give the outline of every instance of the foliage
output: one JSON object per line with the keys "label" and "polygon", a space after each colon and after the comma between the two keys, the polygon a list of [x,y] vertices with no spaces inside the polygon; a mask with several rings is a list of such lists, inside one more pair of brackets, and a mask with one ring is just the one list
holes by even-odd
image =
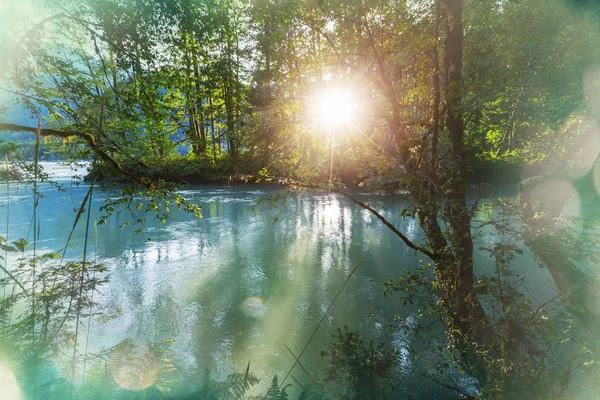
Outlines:
{"label": "foliage", "polygon": [[[518,257],[526,257],[524,246],[528,232],[521,224],[518,205],[500,198],[494,205],[481,205],[478,240],[480,244],[479,250],[490,257],[494,266],[494,272],[480,275],[474,284],[474,289],[484,306],[490,322],[489,332],[495,340],[486,342],[468,340],[467,346],[439,336],[439,328],[451,326],[452,316],[440,300],[441,289],[431,264],[423,264],[415,271],[408,272],[395,281],[387,281],[385,294],[399,292],[404,303],[418,306],[417,321],[412,316],[398,319],[399,327],[409,336],[413,336],[417,342],[411,349],[422,354],[421,367],[429,370],[433,381],[452,383],[453,390],[466,396],[476,396],[466,390],[474,383],[465,379],[465,373],[478,378],[479,393],[486,398],[512,398],[516,397],[541,398],[556,397],[573,392],[569,385],[574,374],[594,362],[596,351],[587,326],[579,324],[577,308],[588,301],[581,298],[571,299],[568,293],[541,300],[532,298],[525,276],[512,265]],[[576,249],[589,249],[584,253],[570,255],[577,258],[597,257],[595,234],[579,237]],[[456,354],[469,352],[478,360],[476,364],[466,363]],[[565,251],[569,246],[557,245],[552,236],[543,236],[539,240],[552,241],[556,250]]]}
{"label": "foliage", "polygon": [[339,388],[336,392],[337,398],[344,399],[391,399],[391,389],[398,384],[398,376],[395,370],[398,359],[398,350],[385,350],[383,343],[376,343],[372,340],[367,340],[345,326],[343,330],[338,328],[337,334],[330,335],[336,340],[329,344],[329,349],[320,353],[329,359],[329,364],[324,371],[324,381],[336,383]]}
{"label": "foliage", "polygon": [[[121,163],[122,167],[138,178],[143,179],[148,182],[155,182],[159,181],[172,182],[183,184],[216,183],[226,183],[234,179],[241,180],[241,173],[248,174],[256,173],[249,164],[248,158],[243,155],[234,160],[227,156],[223,156],[214,160],[199,158],[186,158],[180,157],[157,159],[142,165],[138,163]],[[105,163],[96,163],[86,180],[91,180],[94,175],[104,182],[119,181],[127,181],[120,173]]]}
{"label": "foliage", "polygon": [[[460,374],[475,378],[483,397],[548,397],[566,392],[571,374],[596,361],[596,346],[600,315],[591,305],[597,304],[596,280],[584,268],[598,261],[597,246],[590,245],[594,227],[564,219],[560,212],[569,199],[549,204],[522,187],[520,205],[502,202],[481,222],[482,206],[466,197],[469,183],[554,175],[585,187],[597,199],[593,167],[598,157],[598,64],[600,60],[597,8],[578,2],[577,13],[558,0],[321,1],[316,3],[292,0],[216,1],[74,0],[60,5],[60,12],[23,31],[10,32],[17,51],[10,52],[0,67],[3,82],[33,114],[44,113],[44,135],[59,154],[96,161],[91,179],[125,178],[119,198],[106,201],[101,225],[112,212],[129,211],[132,222],[145,223],[141,211],[152,211],[164,222],[173,205],[200,217],[200,208],[176,193],[179,184],[231,178],[235,174],[260,171],[261,178],[281,177],[313,187],[339,187],[351,183],[372,189],[401,190],[414,201],[402,216],[417,218],[427,243],[417,245],[395,230],[407,245],[432,259],[387,287],[387,291],[402,291],[404,304],[421,307],[419,317],[441,321],[440,335],[430,335],[433,362],[426,366],[461,394]],[[66,327],[91,299],[79,296],[73,309],[75,293],[90,292],[103,281],[92,272],[104,273],[103,267],[88,263],[54,263],[51,255],[21,260],[8,284],[21,287],[2,301],[4,317],[21,301],[29,307],[18,323],[8,323],[21,338],[36,344],[17,356],[26,365],[41,363],[46,353],[37,350],[50,331],[67,332]],[[343,397],[385,398],[384,382],[391,380],[394,355],[348,330],[340,331],[327,354],[332,358],[326,379],[346,384]],[[527,248],[548,271],[559,295],[534,303],[526,293],[525,278],[514,269],[514,261],[524,256]],[[355,92],[353,122],[334,128],[312,114],[322,94],[343,88]],[[228,389],[213,385],[218,395],[242,396],[254,381],[248,373],[230,377]],[[494,272],[481,273],[474,266],[475,253],[489,254]],[[41,168],[21,167],[25,181],[46,179]],[[32,148],[4,147],[0,150],[18,160]],[[266,398],[286,396],[275,376]],[[272,206],[286,199],[287,192],[268,200]],[[407,334],[423,330],[407,323]],[[18,249],[24,243],[14,242],[3,249]],[[495,240],[485,239],[493,227]],[[563,350],[575,358],[561,359]],[[36,296],[27,297],[27,285]]]}
{"label": "foliage", "polygon": [[235,373],[228,375],[224,381],[216,381],[210,378],[210,372],[206,369],[201,387],[189,399],[195,399],[200,398],[210,400],[244,399],[247,391],[261,381],[250,370],[250,361],[245,372],[246,373]]}
{"label": "foliage", "polygon": [[126,339],[111,348],[103,349],[101,353],[88,355],[89,372],[87,373],[85,386],[80,388],[79,397],[89,399],[137,398],[146,398],[159,399],[168,398],[171,394],[171,385],[175,382],[169,378],[172,378],[176,369],[170,358],[170,346],[175,341],[168,339],[145,346],[137,344],[132,339]]}
{"label": "foliage", "polygon": [[[43,255],[20,257],[10,269],[4,269],[5,273],[0,282],[0,286],[4,288],[4,296],[0,306],[0,315],[4,316],[0,329],[1,347],[20,380],[28,390],[28,395],[33,397],[56,390],[62,383],[58,381],[41,382],[43,376],[37,377],[44,365],[50,367],[55,357],[74,344],[74,324],[79,315],[91,317],[95,304],[92,300],[93,293],[101,285],[107,281],[106,268],[99,264],[70,261],[63,263],[57,253],[49,253]],[[2,250],[13,253],[24,251],[28,244],[23,239],[7,244],[2,237]]]}
{"label": "foliage", "polygon": [[266,400],[288,400],[290,397],[287,395],[286,388],[291,385],[289,384],[282,388],[279,387],[277,374],[275,375],[267,392],[266,396]]}

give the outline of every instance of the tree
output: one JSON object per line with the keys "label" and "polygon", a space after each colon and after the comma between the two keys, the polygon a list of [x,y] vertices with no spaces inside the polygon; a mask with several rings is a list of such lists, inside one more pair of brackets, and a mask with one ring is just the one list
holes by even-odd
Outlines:
{"label": "tree", "polygon": [[[248,3],[233,1],[75,1],[48,21],[70,36],[59,49],[37,24],[20,39],[26,56],[13,60],[7,78],[26,106],[36,112],[48,106],[47,126],[40,135],[77,139],[76,154],[95,157],[159,197],[168,191],[152,171],[158,160],[178,159],[177,147],[185,142],[192,150],[188,158],[216,163],[224,152],[239,166],[247,154],[266,177],[281,177],[299,187],[325,188],[348,197],[383,221],[406,245],[430,259],[433,266],[428,278],[412,278],[403,282],[422,282],[437,305],[430,308],[442,316],[453,364],[475,377],[485,394],[497,395],[520,380],[552,381],[557,373],[549,371],[542,345],[560,346],[556,325],[565,332],[573,328],[547,322],[546,304],[532,305],[519,290],[510,263],[526,245],[549,270],[562,296],[553,302],[555,320],[568,313],[590,328],[597,324],[597,314],[584,299],[596,297],[595,284],[579,265],[596,257],[596,251],[582,251],[567,234],[556,234],[566,198],[549,205],[528,190],[547,176],[569,178],[581,185],[594,181],[591,167],[599,154],[581,149],[598,147],[594,135],[596,74],[589,69],[598,61],[598,35],[588,13],[574,15],[558,1],[433,0],[429,1],[353,0],[308,2],[258,0]],[[526,166],[534,170],[552,167],[552,173],[523,183],[519,211],[503,202],[496,206],[502,222],[488,218],[502,239],[482,249],[494,259],[496,276],[476,276],[474,216],[484,210],[479,201],[469,202],[466,196],[474,174],[509,165]],[[417,218],[425,236],[425,244],[413,242],[374,209],[344,192],[343,185],[350,182],[374,189],[406,190],[414,203],[403,214]],[[357,92],[354,123],[331,128],[311,114],[320,92],[343,88]],[[0,129],[36,130],[6,123]],[[587,334],[582,335],[592,354],[597,353]],[[275,378],[270,397],[281,394]],[[179,198],[177,205],[197,210]],[[519,214],[523,229],[513,228]],[[582,14],[589,24],[579,24]],[[136,186],[124,195],[135,195]],[[544,394],[556,391],[554,384]]]}
{"label": "tree", "polygon": [[[467,203],[469,163],[475,160],[518,154],[520,164],[540,162],[531,158],[534,149],[543,144],[544,151],[538,157],[556,158],[566,147],[557,127],[584,101],[579,84],[583,72],[595,56],[576,50],[575,39],[583,29],[575,28],[574,17],[557,2],[552,2],[548,12],[537,2],[526,3],[469,2],[464,25],[462,1],[447,0],[413,4],[381,1],[367,4],[351,1],[328,3],[305,9],[303,15],[292,16],[283,27],[288,35],[305,30],[297,46],[311,49],[305,40],[313,34],[324,55],[321,71],[309,62],[299,66],[304,81],[318,82],[325,74],[346,84],[360,79],[362,97],[376,102],[363,101],[359,107],[373,109],[370,124],[361,132],[381,147],[363,149],[361,156],[349,156],[368,169],[366,184],[382,184],[408,190],[415,205],[405,214],[417,217],[427,239],[426,247],[412,243],[400,232],[394,231],[407,245],[431,258],[442,304],[449,338],[461,355],[460,365],[473,375],[486,390],[505,380],[500,361],[536,364],[536,356],[522,358],[522,348],[531,348],[530,343],[554,340],[555,334],[543,326],[518,334],[523,341],[515,346],[509,332],[526,318],[540,324],[539,315],[517,290],[503,291],[507,297],[480,296],[474,289],[475,278],[473,251],[472,217],[479,205]],[[316,187],[315,182],[327,182],[329,163],[324,162],[332,152],[324,144],[307,145],[308,138],[296,138],[298,129],[278,132],[288,136],[283,152],[287,154],[288,164],[272,163],[274,169],[303,182],[299,186]],[[519,316],[505,317],[500,324],[487,310],[490,301],[506,304],[508,296],[521,305]],[[305,102],[296,107],[295,98],[307,95],[293,83],[281,80],[274,85],[293,93],[287,107],[309,108]],[[262,44],[265,59],[274,59],[275,44]],[[332,160],[330,165],[336,176],[344,176],[342,161]],[[303,149],[314,149],[317,161],[308,167]],[[534,44],[535,37],[547,41],[532,53],[521,49]],[[590,40],[577,45],[585,47],[598,37],[587,30]],[[358,144],[342,137],[345,148]],[[495,44],[505,46],[504,51],[493,52]],[[577,268],[566,265],[576,275],[581,275]],[[503,252],[523,251],[513,246]],[[286,50],[280,50],[280,58],[291,53]],[[357,205],[374,210],[357,200]],[[534,19],[544,21],[539,24],[531,24]],[[352,153],[344,148],[344,158]],[[540,371],[539,379],[549,378]],[[331,181],[320,186],[331,187]],[[502,257],[502,265],[510,261]]]}

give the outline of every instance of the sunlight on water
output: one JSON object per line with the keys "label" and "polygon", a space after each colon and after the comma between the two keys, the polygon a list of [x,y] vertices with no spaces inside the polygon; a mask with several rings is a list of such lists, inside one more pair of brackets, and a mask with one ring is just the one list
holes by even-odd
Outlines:
{"label": "sunlight on water", "polygon": [[595,67],[590,69],[585,73],[583,81],[583,87],[584,91],[587,101],[589,109],[596,113],[600,113],[600,66]]}
{"label": "sunlight on water", "polygon": [[324,205],[319,211],[322,216],[323,223],[328,226],[332,226],[337,223],[340,217],[341,212],[338,199],[334,198],[331,198],[330,202]]}
{"label": "sunlight on water", "polygon": [[[236,353],[236,359],[241,369],[249,359],[259,370],[282,374],[294,363],[294,358],[285,347],[290,348],[297,357],[306,343],[307,337],[296,333],[303,329],[314,329],[322,314],[333,297],[333,293],[339,286],[351,264],[347,259],[352,239],[352,219],[350,210],[343,208],[338,198],[331,196],[324,196],[310,211],[298,216],[289,222],[295,231],[295,239],[287,243],[287,255],[280,261],[277,269],[281,278],[272,291],[267,312],[263,314],[264,300],[252,297],[245,300],[243,306],[244,312],[248,316],[247,306],[252,304],[251,318],[256,319],[254,313],[260,312],[260,326],[248,325],[249,331],[242,334],[248,338]],[[321,347],[316,339],[311,345],[314,360],[314,350]],[[263,388],[256,387],[250,392],[258,395]],[[321,306],[316,308],[310,306],[316,299]],[[316,281],[319,289],[315,291],[310,282]],[[304,354],[303,362],[311,363]],[[287,229],[283,226],[289,221],[283,221],[281,229]],[[319,229],[310,228],[318,225]],[[342,299],[339,306],[343,308]],[[278,371],[274,366],[280,366]],[[306,220],[311,221],[307,226]]]}
{"label": "sunlight on water", "polygon": [[[289,334],[295,331],[298,318],[302,318],[297,309],[298,304],[302,302],[305,294],[303,289],[309,279],[310,263],[310,236],[305,234],[298,236],[294,242],[289,244],[287,255],[281,266],[282,278],[274,289],[271,298],[272,305],[262,319],[260,326],[249,327],[255,334],[235,356],[241,365],[251,359],[253,364],[264,370],[269,370],[275,365],[285,365],[286,359],[290,364],[293,360],[285,349],[285,345],[292,347],[297,347],[297,337]],[[256,388],[254,394],[260,394],[260,389]]]}
{"label": "sunlight on water", "polygon": [[[230,373],[244,371],[250,359],[251,369],[261,380],[250,394],[264,394],[273,375],[285,375],[295,361],[285,346],[299,355],[340,286],[360,256],[368,250],[367,258],[342,292],[302,357],[302,364],[312,374],[318,374],[325,361],[320,354],[336,329],[347,325],[385,343],[395,343],[401,349],[404,338],[395,338],[383,327],[391,314],[398,312],[399,297],[384,299],[381,293],[381,283],[400,272],[415,257],[407,250],[399,249],[406,257],[402,264],[397,263],[397,238],[375,218],[353,206],[343,198],[328,194],[292,196],[285,205],[273,211],[265,206],[249,208],[264,191],[252,193],[245,187],[224,188],[207,186],[186,192],[186,197],[204,207],[204,219],[196,220],[187,215],[174,212],[166,225],[149,218],[142,235],[135,234],[133,229],[116,227],[128,218],[128,214],[114,215],[108,224],[98,227],[98,247],[93,251],[96,258],[109,268],[111,280],[93,298],[102,306],[97,310],[113,317],[91,320],[89,353],[98,353],[113,347],[110,372],[117,385],[128,390],[139,390],[160,382],[157,361],[145,346],[132,343],[153,343],[173,338],[168,357],[177,366],[179,379],[173,388],[174,398],[184,392],[185,379],[201,380],[205,370],[209,370],[212,378],[222,381]],[[81,201],[87,190],[85,184],[60,193],[45,186],[41,188],[48,196],[40,203],[41,239],[51,249],[61,247],[74,219],[73,204]],[[30,225],[31,195],[11,204],[11,237],[26,236]],[[399,210],[404,206],[395,198],[380,196],[376,200],[365,198],[403,230],[418,235],[412,221],[399,219]],[[83,241],[77,230],[69,250],[70,257],[81,257]],[[93,220],[105,198],[117,196],[116,189],[94,197]],[[292,375],[304,382],[308,379],[297,366]],[[11,186],[13,200],[23,191]],[[276,193],[272,187],[266,193]]]}

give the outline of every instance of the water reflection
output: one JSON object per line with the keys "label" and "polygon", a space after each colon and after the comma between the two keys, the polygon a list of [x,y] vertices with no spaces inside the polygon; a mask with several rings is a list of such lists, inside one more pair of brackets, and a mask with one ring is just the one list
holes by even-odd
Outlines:
{"label": "water reflection", "polygon": [[[215,379],[221,379],[234,371],[243,371],[250,359],[253,371],[263,380],[254,394],[263,390],[274,374],[285,374],[294,361],[284,346],[299,354],[354,264],[368,251],[367,256],[336,302],[302,358],[303,365],[312,373],[318,373],[324,362],[320,355],[336,329],[346,325],[364,335],[397,347],[402,353],[402,367],[410,371],[413,362],[405,344],[409,339],[388,328],[395,314],[409,315],[416,307],[400,305],[398,295],[384,300],[382,292],[383,281],[395,278],[419,262],[413,252],[400,243],[395,235],[375,218],[339,196],[312,193],[292,196],[284,206],[273,210],[263,206],[252,209],[260,195],[275,193],[275,189],[240,186],[231,188],[204,187],[182,192],[185,197],[203,206],[204,219],[196,220],[176,210],[166,225],[150,218],[142,234],[134,234],[134,228],[115,228],[127,215],[113,216],[107,224],[98,227],[98,246],[91,252],[110,269],[111,280],[96,298],[105,311],[121,310],[120,316],[108,321],[92,321],[89,352],[98,352],[129,339],[145,344],[172,338],[176,340],[172,346],[174,363],[188,381],[179,386],[199,381],[207,368]],[[80,202],[88,188],[74,187],[65,193],[43,188],[48,196],[40,204],[43,246],[52,250],[62,246],[74,218],[72,203]],[[412,240],[419,241],[422,235],[415,220],[400,218],[400,211],[407,205],[401,197],[369,199]],[[26,236],[30,220],[31,200],[25,197],[20,203],[11,204],[11,237]],[[67,257],[81,257],[83,243],[81,226],[74,237]],[[96,195],[93,219],[98,219],[102,199],[116,194]],[[138,365],[133,365],[116,372],[117,376],[125,376]],[[132,356],[134,360],[144,359],[146,352],[138,349]]]}

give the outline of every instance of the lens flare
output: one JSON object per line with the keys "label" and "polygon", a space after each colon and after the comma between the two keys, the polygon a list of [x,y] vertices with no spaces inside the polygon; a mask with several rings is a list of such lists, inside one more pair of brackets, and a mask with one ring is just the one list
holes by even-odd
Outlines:
{"label": "lens flare", "polygon": [[531,199],[537,203],[537,207],[536,211],[546,213],[550,216],[556,216],[566,218],[572,218],[579,217],[581,213],[581,198],[576,188],[569,182],[565,180],[549,180],[539,184],[532,189]]}
{"label": "lens flare", "polygon": [[123,389],[134,391],[141,391],[153,385],[157,379],[157,363],[153,354],[147,346],[135,344],[128,340],[115,347],[111,355],[111,359],[110,372],[115,382]]}
{"label": "lens flare", "polygon": [[593,114],[598,115],[600,112],[600,66],[596,66],[590,69],[585,72],[583,82],[583,86],[584,92],[587,102],[588,108]]}
{"label": "lens flare", "polygon": [[269,306],[268,302],[266,299],[256,296],[252,296],[243,301],[240,307],[243,312],[248,316],[254,318],[263,318],[266,314],[268,310]]}
{"label": "lens flare", "polygon": [[24,399],[18,384],[15,376],[8,366],[8,365],[1,361],[0,362],[0,394],[3,399],[20,400]]}
{"label": "lens flare", "polygon": [[593,169],[593,180],[595,189],[598,195],[600,195],[600,157],[595,163]]}
{"label": "lens flare", "polygon": [[581,178],[587,174],[593,166],[600,153],[600,130],[594,121],[586,119],[579,119],[569,124],[563,131],[567,137],[572,136],[573,140],[566,148],[564,156],[568,163],[568,169],[567,173],[570,179],[577,179]]}

